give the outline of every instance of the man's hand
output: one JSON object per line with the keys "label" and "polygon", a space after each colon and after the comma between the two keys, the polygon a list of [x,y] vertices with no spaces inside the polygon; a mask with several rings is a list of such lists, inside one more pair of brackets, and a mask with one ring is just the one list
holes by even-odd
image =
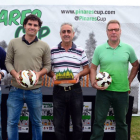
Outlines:
{"label": "man's hand", "polygon": [[21,71],[19,72],[17,72],[13,69],[10,73],[16,80],[19,85],[21,85],[20,82],[20,77]]}
{"label": "man's hand", "polygon": [[17,71],[14,76],[18,84],[21,85],[20,82],[20,77],[19,79],[21,72],[21,70],[18,74]]}
{"label": "man's hand", "polygon": [[108,88],[106,87],[101,87],[97,85],[97,81],[96,79],[92,85],[92,87],[97,89],[100,90],[104,90]]}
{"label": "man's hand", "polygon": [[35,86],[38,82],[40,77],[47,73],[47,69],[45,68],[44,67],[41,71],[37,72],[33,70],[35,72],[36,76],[36,79]]}
{"label": "man's hand", "polygon": [[129,85],[130,91],[129,89],[128,94],[132,93],[131,92],[131,83],[129,81]]}
{"label": "man's hand", "polygon": [[74,78],[76,81],[77,84],[79,81],[79,74],[78,74],[74,76]]}
{"label": "man's hand", "polygon": [[36,85],[37,84],[40,77],[40,73],[35,71],[34,72],[36,75],[36,80],[34,85]]}
{"label": "man's hand", "polygon": [[52,78],[52,79],[53,84],[56,79],[56,75],[54,74]]}
{"label": "man's hand", "polygon": [[90,73],[90,79],[92,87],[97,89],[100,90],[105,90],[107,88],[103,87],[99,87],[97,84],[96,76],[97,70],[97,66],[93,64],[91,64]]}

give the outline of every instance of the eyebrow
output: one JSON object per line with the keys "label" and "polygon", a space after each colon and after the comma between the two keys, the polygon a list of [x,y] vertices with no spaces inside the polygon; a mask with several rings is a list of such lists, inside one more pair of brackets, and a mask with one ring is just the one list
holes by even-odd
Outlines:
{"label": "eyebrow", "polygon": [[35,27],[40,25],[36,24],[28,23],[28,25],[34,25]]}

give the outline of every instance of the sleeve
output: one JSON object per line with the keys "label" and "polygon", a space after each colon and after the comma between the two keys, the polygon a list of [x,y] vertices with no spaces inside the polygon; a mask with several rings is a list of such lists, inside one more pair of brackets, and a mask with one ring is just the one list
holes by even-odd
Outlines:
{"label": "sleeve", "polygon": [[84,50],[83,49],[82,56],[81,65],[84,66],[89,64],[88,59]]}
{"label": "sleeve", "polygon": [[92,59],[92,63],[97,66],[98,66],[100,61],[99,60],[98,49],[97,47],[94,51]]}
{"label": "sleeve", "polygon": [[12,72],[10,71],[14,69],[13,64],[14,66],[14,50],[13,45],[11,40],[10,43],[9,43],[7,52],[6,57],[5,64],[8,71],[10,72]]}
{"label": "sleeve", "polygon": [[137,57],[133,48],[131,46],[130,48],[130,52],[129,59],[130,63],[134,63],[137,59]]}
{"label": "sleeve", "polygon": [[50,47],[47,45],[45,52],[43,56],[43,68],[46,68],[47,72],[48,74],[51,69],[51,56]]}

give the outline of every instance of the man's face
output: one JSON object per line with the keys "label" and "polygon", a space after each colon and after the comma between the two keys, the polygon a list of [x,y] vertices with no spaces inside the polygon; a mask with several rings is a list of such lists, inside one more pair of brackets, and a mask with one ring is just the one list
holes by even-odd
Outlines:
{"label": "man's face", "polygon": [[25,25],[24,26],[25,31],[28,36],[36,36],[36,35],[40,28],[39,25],[38,21],[28,20],[27,24]]}
{"label": "man's face", "polygon": [[61,28],[60,34],[62,41],[62,42],[67,43],[72,42],[73,38],[75,33],[72,31],[72,27],[69,25],[63,25]]}
{"label": "man's face", "polygon": [[109,41],[114,42],[116,42],[120,40],[121,30],[119,24],[115,23],[110,23],[108,26],[107,30],[107,34]]}

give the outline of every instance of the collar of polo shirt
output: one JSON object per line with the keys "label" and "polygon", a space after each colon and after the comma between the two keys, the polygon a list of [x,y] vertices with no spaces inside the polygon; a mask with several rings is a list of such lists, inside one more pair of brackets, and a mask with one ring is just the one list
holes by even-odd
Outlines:
{"label": "collar of polo shirt", "polygon": [[[70,49],[75,49],[76,47],[76,46],[72,41],[72,48]],[[61,41],[58,45],[58,48],[61,49],[62,49],[61,43],[62,43]]]}
{"label": "collar of polo shirt", "polygon": [[[107,49],[113,49],[108,43],[108,39],[107,41],[106,46]],[[121,40],[118,46],[119,47],[123,46],[122,45],[122,43]]]}

